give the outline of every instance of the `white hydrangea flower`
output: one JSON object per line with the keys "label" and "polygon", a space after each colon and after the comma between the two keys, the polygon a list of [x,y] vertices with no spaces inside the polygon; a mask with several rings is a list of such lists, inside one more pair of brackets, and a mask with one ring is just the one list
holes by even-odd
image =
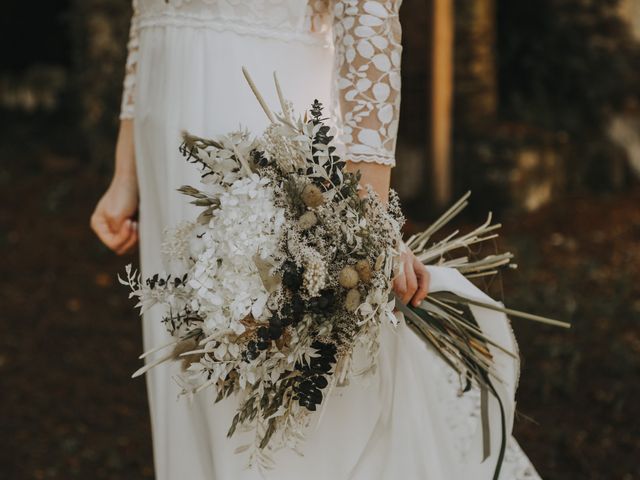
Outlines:
{"label": "white hydrangea flower", "polygon": [[254,174],[235,181],[219,196],[220,206],[202,234],[196,250],[192,251],[195,261],[189,276],[189,285],[194,291],[198,305],[198,313],[206,319],[205,328],[209,331],[217,329],[231,329],[238,334],[245,330],[241,321],[250,314],[259,319],[264,310],[268,295],[253,259],[256,255],[265,260],[273,259],[278,256],[278,248],[282,227],[285,221],[284,211],[274,204],[274,193],[269,181]]}

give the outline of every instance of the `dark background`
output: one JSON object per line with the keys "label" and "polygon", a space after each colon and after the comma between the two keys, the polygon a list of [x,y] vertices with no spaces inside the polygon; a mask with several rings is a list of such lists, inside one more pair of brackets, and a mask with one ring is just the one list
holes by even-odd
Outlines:
{"label": "dark background", "polygon": [[[458,224],[466,229],[491,209],[504,225],[499,248],[515,251],[520,268],[496,279],[488,288],[512,307],[572,321],[573,329],[566,331],[515,321],[523,360],[515,434],[545,480],[640,479],[640,423],[635,406],[640,395],[640,198],[638,158],[632,154],[640,123],[640,46],[631,26],[640,22],[639,1],[591,0],[456,0],[452,149],[453,190],[456,195],[473,188],[472,206]],[[6,0],[0,26],[0,479],[132,479],[153,477],[145,382],[129,378],[141,349],[140,323],[115,275],[136,257],[116,258],[96,241],[88,227],[90,213],[110,179],[130,11],[129,0],[73,0],[37,3]],[[404,30],[403,103],[395,182],[409,215],[408,232],[426,224],[442,209],[433,202],[429,131],[436,119],[429,116],[430,56],[435,46],[430,36],[431,2],[405,0],[402,12]],[[617,122],[632,133],[614,142],[610,128]]]}

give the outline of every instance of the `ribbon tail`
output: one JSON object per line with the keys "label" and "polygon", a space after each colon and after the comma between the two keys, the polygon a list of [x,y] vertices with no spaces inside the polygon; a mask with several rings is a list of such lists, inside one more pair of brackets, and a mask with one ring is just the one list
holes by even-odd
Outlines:
{"label": "ribbon tail", "polygon": [[498,457],[496,464],[496,468],[494,472],[493,480],[499,480],[501,470],[504,460],[506,449],[507,436],[506,427],[506,416],[503,403],[498,393],[492,384],[489,378],[486,378],[488,386],[497,400],[500,408],[501,426],[502,436],[500,449]]}
{"label": "ribbon tail", "polygon": [[480,397],[481,419],[483,449],[483,456],[482,460],[483,462],[490,456],[491,450],[491,437],[489,419],[488,396],[488,388],[483,384],[480,389]]}

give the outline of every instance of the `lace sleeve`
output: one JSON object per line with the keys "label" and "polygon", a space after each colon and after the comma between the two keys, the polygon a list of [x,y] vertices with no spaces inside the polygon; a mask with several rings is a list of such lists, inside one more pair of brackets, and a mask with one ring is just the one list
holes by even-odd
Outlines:
{"label": "lace sleeve", "polygon": [[333,9],[333,32],[336,61],[335,72],[337,90],[334,97],[338,98],[341,115],[341,125],[346,145],[346,158],[355,162],[371,162],[395,166],[395,149],[400,103],[401,28],[399,20],[399,11],[402,0],[336,0]]}
{"label": "lace sleeve", "polygon": [[135,105],[135,97],[136,77],[139,45],[138,38],[138,11],[137,0],[133,0],[133,12],[130,29],[129,39],[127,47],[128,53],[126,64],[121,107],[120,119],[131,119],[134,117]]}

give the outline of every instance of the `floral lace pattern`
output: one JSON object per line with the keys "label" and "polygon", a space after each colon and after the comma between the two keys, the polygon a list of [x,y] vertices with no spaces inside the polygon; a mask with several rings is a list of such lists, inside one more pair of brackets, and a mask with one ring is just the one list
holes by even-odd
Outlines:
{"label": "floral lace pattern", "polygon": [[346,155],[349,160],[395,165],[395,149],[400,103],[401,28],[399,18],[400,0],[344,0],[335,3],[333,10],[333,33],[335,53],[336,92],[333,97],[339,101],[343,139],[346,145]]}
{"label": "floral lace pattern", "polygon": [[395,165],[395,147],[400,101],[400,82],[401,30],[398,16],[401,0],[309,0],[302,11],[298,10],[301,4],[299,0],[256,0],[246,1],[232,0],[133,0],[133,12],[120,119],[133,118],[135,106],[136,68],[138,57],[138,29],[149,23],[169,24],[173,21],[185,21],[191,19],[203,22],[201,12],[205,9],[209,16],[233,23],[235,19],[245,18],[237,30],[249,34],[255,34],[254,26],[268,14],[270,21],[266,28],[295,31],[299,29],[311,33],[332,32],[335,54],[335,86],[333,108],[338,118],[346,148],[346,156],[349,160]]}

